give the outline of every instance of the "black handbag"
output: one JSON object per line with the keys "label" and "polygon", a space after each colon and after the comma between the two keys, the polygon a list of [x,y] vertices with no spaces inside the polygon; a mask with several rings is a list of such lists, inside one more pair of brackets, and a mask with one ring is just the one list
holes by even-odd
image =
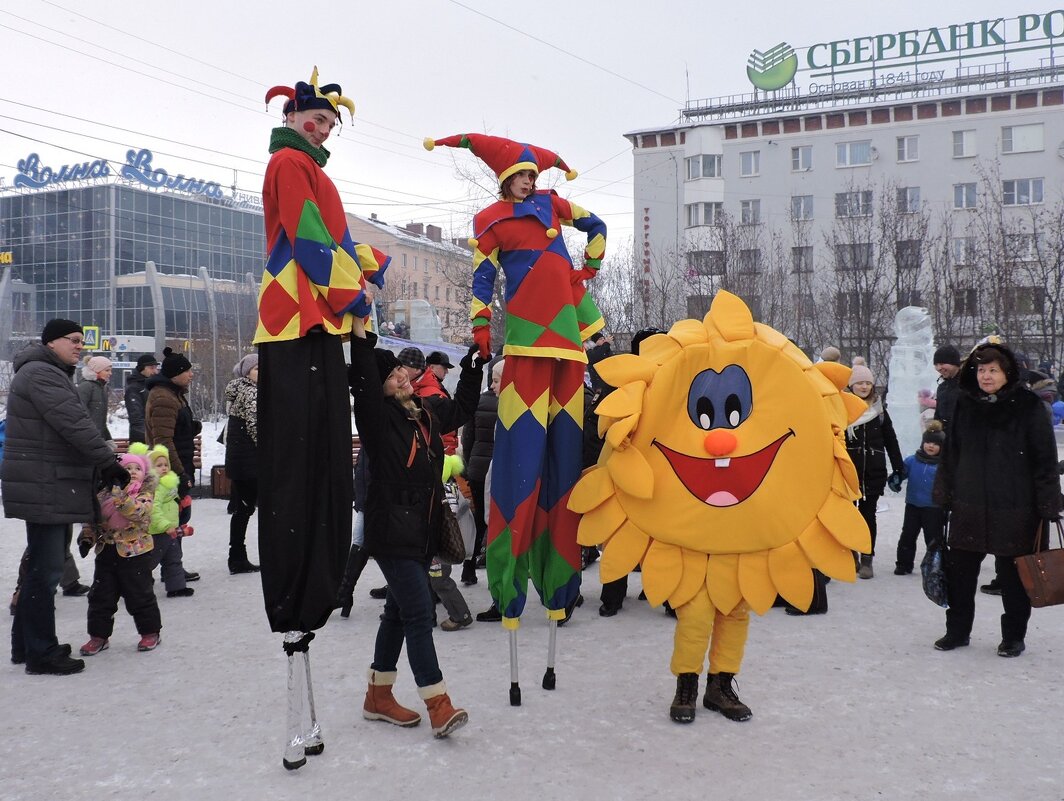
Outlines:
{"label": "black handbag", "polygon": [[456,515],[447,502],[443,502],[441,506],[442,518],[438,555],[441,562],[452,565],[456,565],[465,561],[466,555],[464,540]]}

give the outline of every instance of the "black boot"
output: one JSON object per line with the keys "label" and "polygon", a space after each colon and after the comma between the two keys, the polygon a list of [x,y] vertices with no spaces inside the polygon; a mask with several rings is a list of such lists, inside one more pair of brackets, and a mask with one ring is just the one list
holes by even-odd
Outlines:
{"label": "black boot", "polygon": [[673,721],[681,723],[689,723],[695,720],[698,692],[699,673],[682,673],[677,676],[676,692],[670,710],[670,717]]}
{"label": "black boot", "polygon": [[365,550],[356,544],[353,544],[350,549],[345,569],[338,592],[338,605],[341,610],[341,617],[348,618],[353,604],[353,590],[368,561],[368,556]]}
{"label": "black boot", "polygon": [[732,685],[734,674],[722,672],[717,674],[709,674],[703,704],[707,709],[718,711],[730,720],[737,721],[746,721],[752,717],[752,711],[738,697]]}
{"label": "black boot", "polygon": [[242,544],[237,546],[230,545],[228,561],[228,567],[231,575],[259,572],[261,567],[250,562],[247,555],[246,547]]}
{"label": "black boot", "polygon": [[470,586],[478,583],[478,579],[475,566],[474,559],[470,558],[463,563],[463,568],[461,576],[461,581],[463,585]]}

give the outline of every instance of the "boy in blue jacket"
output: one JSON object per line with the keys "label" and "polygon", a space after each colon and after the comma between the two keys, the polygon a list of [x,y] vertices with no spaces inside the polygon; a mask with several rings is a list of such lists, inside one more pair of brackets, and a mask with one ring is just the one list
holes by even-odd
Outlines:
{"label": "boy in blue jacket", "polygon": [[[934,504],[931,496],[945,435],[940,421],[932,420],[923,435],[920,450],[904,460],[908,485],[906,492],[906,502],[902,528],[897,549],[895,575],[907,575],[913,572],[915,559],[917,536],[922,529],[926,546],[930,548],[933,542],[942,541],[945,519],[944,509]],[[900,492],[902,479],[897,472],[888,483],[893,491]]]}

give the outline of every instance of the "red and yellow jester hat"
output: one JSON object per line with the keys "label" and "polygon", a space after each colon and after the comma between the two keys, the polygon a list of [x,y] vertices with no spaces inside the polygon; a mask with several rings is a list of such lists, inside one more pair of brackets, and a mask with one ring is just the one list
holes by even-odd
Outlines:
{"label": "red and yellow jester hat", "polygon": [[511,175],[524,170],[531,170],[537,173],[555,166],[564,171],[566,179],[571,181],[577,177],[577,172],[570,169],[557,154],[547,149],[499,137],[482,134],[471,133],[462,135],[456,135],[441,139],[425,138],[424,147],[430,151],[437,145],[453,147],[461,147],[469,149],[495,172],[501,185]]}
{"label": "red and yellow jester hat", "polygon": [[329,84],[319,88],[318,83],[318,71],[315,65],[309,83],[297,82],[294,88],[283,86],[275,86],[266,93],[266,105],[275,97],[282,96],[288,98],[284,108],[284,113],[314,109],[332,110],[339,117],[338,106],[347,108],[352,119],[355,112],[354,102],[341,94],[342,90],[339,84]]}

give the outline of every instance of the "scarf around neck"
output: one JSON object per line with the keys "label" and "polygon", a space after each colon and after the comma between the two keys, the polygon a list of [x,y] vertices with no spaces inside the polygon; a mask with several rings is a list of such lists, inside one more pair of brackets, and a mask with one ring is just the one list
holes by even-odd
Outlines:
{"label": "scarf around neck", "polygon": [[274,153],[284,148],[292,148],[308,154],[320,167],[324,167],[330,155],[329,151],[323,147],[315,147],[295,131],[283,126],[272,129],[269,146],[269,153]]}

